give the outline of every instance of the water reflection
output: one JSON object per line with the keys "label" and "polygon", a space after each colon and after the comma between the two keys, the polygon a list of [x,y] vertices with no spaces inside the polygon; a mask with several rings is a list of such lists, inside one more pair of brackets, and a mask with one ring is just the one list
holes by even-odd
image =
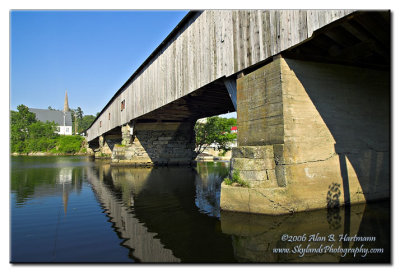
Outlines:
{"label": "water reflection", "polygon": [[202,162],[197,164],[196,171],[197,169],[197,174],[195,178],[196,191],[195,204],[199,208],[201,212],[205,213],[210,216],[216,217],[220,217],[220,201],[221,183],[224,178],[228,176],[228,172],[229,162]]}
{"label": "water reflection", "polygon": [[11,250],[10,261],[15,262],[127,262],[131,261],[119,245],[119,240],[111,230],[103,215],[91,188],[87,182],[87,170],[94,166],[94,162],[87,157],[13,157],[11,163]]}
{"label": "water reflection", "polygon": [[[386,203],[353,206],[349,209],[338,208],[280,216],[269,216],[219,212],[220,183],[228,173],[228,162],[201,162],[194,168],[185,167],[143,168],[113,167],[103,162],[93,162],[88,158],[64,157],[42,158],[20,157],[12,159],[11,181],[12,201],[12,262],[209,262],[386,262],[390,261],[390,204]],[[297,255],[272,252],[274,248],[290,248],[299,244],[281,240],[283,235],[317,234],[321,237],[344,234],[377,237],[376,242],[335,242],[334,247],[351,247],[384,248],[384,254],[369,255],[365,258],[348,255],[344,257],[333,253]],[[311,242],[310,247],[319,246],[320,242]]]}
{"label": "water reflection", "polygon": [[[221,217],[222,232],[232,235],[233,246],[235,250],[235,257],[242,262],[299,262],[303,263],[316,262],[390,262],[390,215],[388,202],[380,203],[355,205],[350,208],[338,208],[334,211],[330,210],[320,210],[281,216],[274,216],[256,215],[222,212]],[[332,249],[383,248],[384,253],[374,254],[369,254],[364,257],[359,253],[355,256],[351,253],[344,255],[340,253],[300,253],[301,249],[318,249],[321,245]],[[376,241],[371,242],[367,241],[356,242],[339,239],[346,235],[351,236],[366,237],[376,237]],[[306,234],[306,241],[297,236],[290,242],[286,235],[293,236],[301,235]],[[289,249],[291,253],[276,253],[276,249]]]}
{"label": "water reflection", "polygon": [[[211,196],[206,190],[202,195],[196,195],[197,183],[202,181],[195,170],[187,167],[145,168],[108,167],[102,166],[94,173],[90,173],[88,177],[99,199],[120,237],[125,239],[124,246],[130,249],[132,257],[139,262],[235,262],[230,236],[221,233],[218,218],[212,218],[201,212],[194,202],[195,198],[200,201],[203,196]],[[207,213],[219,213],[217,208],[213,207]],[[209,188],[211,193],[215,193],[216,189]],[[218,168],[210,171],[212,173],[218,172]],[[212,203],[217,204],[214,199]],[[205,204],[204,200],[199,202]]]}
{"label": "water reflection", "polygon": [[77,164],[82,165],[82,162],[90,164],[89,158],[81,157],[73,158],[57,157],[15,157],[12,162],[11,183],[11,191],[15,194],[16,206],[23,206],[30,200],[35,200],[51,196],[63,196],[64,205],[67,206],[69,192],[73,191],[78,194],[81,190],[85,175],[85,168],[76,168]]}
{"label": "water reflection", "polygon": [[[122,244],[130,250],[130,256],[137,261],[148,262],[179,262],[180,260],[174,256],[170,250],[164,248],[159,239],[155,238],[157,234],[148,231],[144,224],[140,222],[136,217],[131,206],[134,204],[133,197],[135,190],[141,191],[137,186],[144,182],[150,170],[144,169],[132,175],[128,168],[124,171],[113,168],[112,173],[109,166],[104,166],[99,170],[98,176],[93,169],[88,169],[88,178],[95,192],[103,206],[105,212],[108,216],[113,224],[113,229],[118,233],[119,237],[124,239]],[[122,193],[122,201],[118,197],[119,193]],[[103,178],[100,181],[99,177]],[[109,183],[102,183],[106,181]]]}

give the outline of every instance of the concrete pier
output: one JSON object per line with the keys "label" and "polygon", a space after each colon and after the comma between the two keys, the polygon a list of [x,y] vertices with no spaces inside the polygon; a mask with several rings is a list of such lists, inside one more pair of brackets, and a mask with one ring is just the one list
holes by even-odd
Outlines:
{"label": "concrete pier", "polygon": [[278,57],[271,63],[237,80],[238,91],[238,147],[233,150],[232,170],[238,170],[243,180],[251,182],[249,188],[223,185],[221,192],[221,209],[226,210],[271,214],[282,214],[374,200],[389,198],[390,178],[389,165],[390,155],[390,113],[388,108],[390,96],[390,72],[356,67],[294,60]]}

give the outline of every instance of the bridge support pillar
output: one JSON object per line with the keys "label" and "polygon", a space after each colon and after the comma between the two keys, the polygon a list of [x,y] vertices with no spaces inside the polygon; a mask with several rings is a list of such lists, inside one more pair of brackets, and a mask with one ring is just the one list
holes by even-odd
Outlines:
{"label": "bridge support pillar", "polygon": [[263,67],[237,80],[238,148],[234,149],[231,164],[231,178],[234,171],[238,173],[242,179],[248,182],[249,187],[232,186],[222,183],[221,194],[221,209],[226,210],[270,214],[282,214],[324,208],[333,208],[350,203],[360,203],[389,197],[390,175],[389,171],[390,123],[390,71],[386,71],[341,65],[309,62],[278,57]]}
{"label": "bridge support pillar", "polygon": [[133,139],[131,132],[133,131],[133,124],[127,124],[121,127],[122,140],[121,143],[123,145],[130,145],[132,143]]}
{"label": "bridge support pillar", "polygon": [[[195,157],[194,148],[195,150],[194,122],[165,122],[143,123],[135,123],[132,128],[128,125],[122,127],[122,134],[123,136],[122,145],[115,145],[112,156],[112,163],[118,165],[184,165],[191,164]],[[131,130],[132,134],[128,134]]]}
{"label": "bridge support pillar", "polygon": [[95,158],[110,158],[115,145],[121,142],[121,135],[101,135],[99,138],[99,145],[97,149],[95,151]]}

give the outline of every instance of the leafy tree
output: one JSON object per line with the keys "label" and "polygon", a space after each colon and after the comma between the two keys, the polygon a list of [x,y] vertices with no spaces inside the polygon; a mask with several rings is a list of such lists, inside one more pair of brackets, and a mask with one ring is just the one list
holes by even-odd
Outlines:
{"label": "leafy tree", "polygon": [[25,152],[48,151],[56,146],[56,138],[59,136],[55,133],[57,126],[54,122],[44,122],[38,121],[31,124],[28,129],[29,134],[25,142]]}
{"label": "leafy tree", "polygon": [[24,105],[17,106],[18,112],[14,111],[11,111],[11,147],[12,151],[19,152],[23,152],[25,147],[24,142],[28,138],[29,132],[29,127],[32,123],[36,122],[36,114],[29,112],[29,108]]}
{"label": "leafy tree", "polygon": [[53,138],[56,136],[55,132],[57,129],[57,125],[53,122],[44,122],[39,121],[32,123],[28,128],[29,134],[29,138],[33,139],[46,138]]}
{"label": "leafy tree", "polygon": [[196,122],[195,128],[197,153],[198,154],[202,153],[204,150],[212,144],[215,143],[218,149],[222,149],[224,151],[230,150],[229,143],[236,139],[237,135],[230,132],[231,127],[236,125],[236,119],[232,118],[229,119],[216,116],[207,118],[205,123],[200,122]]}
{"label": "leafy tree", "polygon": [[29,113],[29,108],[26,106],[21,104],[17,107],[18,111],[19,122],[25,127],[26,127],[34,122],[36,122],[36,116],[34,113],[30,112]]}
{"label": "leafy tree", "polygon": [[83,116],[83,112],[81,108],[79,106],[75,111],[75,113],[77,117],[78,120],[82,120]]}
{"label": "leafy tree", "polygon": [[81,132],[87,129],[92,123],[95,119],[96,117],[92,115],[84,115],[82,119],[79,124],[79,132]]}
{"label": "leafy tree", "polygon": [[80,132],[83,130],[81,125],[83,117],[83,112],[81,108],[79,107],[76,108],[78,109],[70,109],[71,113],[72,121],[73,132],[75,129],[75,125],[76,121],[78,123],[77,127],[77,131]]}

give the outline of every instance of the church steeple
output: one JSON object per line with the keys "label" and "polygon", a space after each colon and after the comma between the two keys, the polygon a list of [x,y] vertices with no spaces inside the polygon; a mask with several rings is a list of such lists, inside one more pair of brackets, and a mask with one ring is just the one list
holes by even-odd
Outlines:
{"label": "church steeple", "polygon": [[65,95],[64,108],[64,112],[68,112],[69,111],[68,98],[67,94],[67,90],[66,89]]}

